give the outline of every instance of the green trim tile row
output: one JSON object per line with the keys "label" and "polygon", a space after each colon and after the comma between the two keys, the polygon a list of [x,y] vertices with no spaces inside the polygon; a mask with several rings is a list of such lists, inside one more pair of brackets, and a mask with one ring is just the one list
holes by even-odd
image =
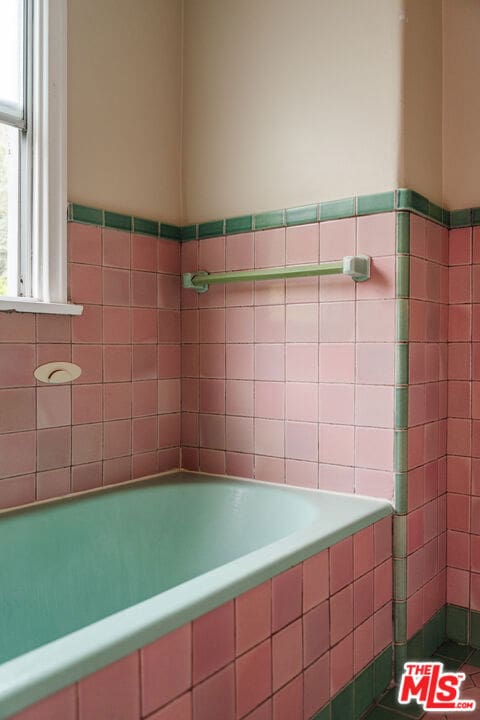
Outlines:
{"label": "green trim tile row", "polygon": [[[132,216],[106,210],[86,206],[74,203],[69,203],[67,211],[67,219],[71,222],[76,222],[132,232],[145,235],[178,241],[182,241],[184,228],[166,223],[160,223],[159,221]],[[197,227],[195,224],[194,231],[189,239],[197,238]]]}

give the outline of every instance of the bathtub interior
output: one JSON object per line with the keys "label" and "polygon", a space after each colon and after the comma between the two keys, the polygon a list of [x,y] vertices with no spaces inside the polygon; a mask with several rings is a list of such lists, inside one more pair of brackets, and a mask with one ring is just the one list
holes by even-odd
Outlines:
{"label": "bathtub interior", "polygon": [[307,495],[281,488],[279,492],[266,485],[178,473],[85,496],[3,514],[0,523],[0,544],[12,551],[2,552],[0,559],[0,585],[4,589],[0,595],[0,663],[10,659],[165,591],[288,535],[311,523],[318,513]]}

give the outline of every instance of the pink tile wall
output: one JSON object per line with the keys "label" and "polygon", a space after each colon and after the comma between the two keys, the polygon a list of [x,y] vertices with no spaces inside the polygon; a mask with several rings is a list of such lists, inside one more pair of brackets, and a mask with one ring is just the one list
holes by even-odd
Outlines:
{"label": "pink tile wall", "polygon": [[[71,301],[86,305],[82,317],[0,313],[0,509],[122,481],[179,466],[180,414],[180,300],[179,285],[180,251],[176,242],[87,225],[69,223],[69,276]],[[73,385],[47,386],[36,382],[32,373],[37,365],[56,360],[72,361],[82,366],[83,374]]]}
{"label": "pink tile wall", "polygon": [[480,611],[480,444],[479,439],[480,403],[480,351],[480,227],[450,230],[450,288],[448,402],[449,415],[448,426],[448,471],[447,475],[448,491],[447,516],[447,602]]}
{"label": "pink tile wall", "polygon": [[449,300],[448,231],[436,224],[411,213],[410,218],[410,310],[408,456],[408,513],[406,517],[406,554],[407,639],[411,638],[445,603],[446,564],[447,416],[448,304]]}
{"label": "pink tile wall", "polygon": [[333,546],[119,661],[114,663],[15,716],[15,720],[102,720],[110,716],[124,720],[214,720],[309,720],[377,656],[392,643],[392,591],[391,518],[386,518]]}
{"label": "pink tile wall", "polygon": [[182,245],[182,271],[246,269],[337,260],[347,254],[366,253],[373,256],[372,279],[366,284],[356,284],[346,277],[307,278],[214,286],[205,294],[182,290],[182,459],[184,468],[366,494],[393,499],[395,286],[395,213],[388,213],[188,242]]}

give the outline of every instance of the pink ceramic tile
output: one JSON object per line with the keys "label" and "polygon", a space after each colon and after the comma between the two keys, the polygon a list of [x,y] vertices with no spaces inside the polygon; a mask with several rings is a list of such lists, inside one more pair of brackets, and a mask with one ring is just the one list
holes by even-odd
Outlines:
{"label": "pink ceramic tile", "polygon": [[128,270],[112,268],[103,268],[103,302],[105,305],[122,306],[126,306],[130,304],[130,273]]}
{"label": "pink ceramic tile", "polygon": [[199,243],[199,267],[210,272],[217,272],[225,270],[225,236],[202,239]]}
{"label": "pink ceramic tile", "polygon": [[353,465],[354,455],[354,428],[346,425],[319,424],[319,461],[323,463],[338,465]]}
{"label": "pink ceramic tile", "polygon": [[165,273],[180,274],[180,256],[181,248],[179,243],[159,238],[157,242],[158,250],[158,263],[157,268],[158,272]]}
{"label": "pink ceramic tile", "polygon": [[[470,573],[465,570],[461,570],[457,568],[449,567],[447,570],[447,593],[446,597],[447,603],[453,604],[464,607],[469,607],[470,597]],[[476,607],[472,606],[475,610],[480,608],[480,592],[478,592]],[[472,582],[472,598],[475,598],[474,586]]]}
{"label": "pink ceramic tile", "polygon": [[71,336],[71,318],[64,316],[55,316],[38,314],[36,320],[36,334],[37,342],[45,343],[70,342]]}
{"label": "pink ceramic tile", "polygon": [[289,720],[292,718],[302,718],[303,694],[303,677],[299,675],[280,690],[273,696],[273,720]]}
{"label": "pink ceramic tile", "polygon": [[177,276],[160,274],[157,277],[157,304],[159,308],[168,309],[179,309],[180,305],[180,281]]}
{"label": "pink ceramic tile", "polygon": [[93,488],[102,486],[102,463],[100,462],[78,465],[71,468],[71,482],[72,492],[78,492],[93,489]]}
{"label": "pink ceramic tile", "polygon": [[132,449],[134,453],[141,453],[151,451],[157,449],[157,440],[158,426],[157,417],[150,416],[148,417],[142,417],[134,418],[132,422]]}
{"label": "pink ceramic tile", "polygon": [[72,427],[72,464],[76,465],[93,462],[100,460],[102,456],[102,425],[97,423],[92,424],[80,425]]}
{"label": "pink ceramic tile", "polygon": [[132,239],[131,248],[132,252],[131,261],[131,265],[133,269],[155,271],[157,267],[157,238],[140,235],[132,235]]}
{"label": "pink ceramic tile", "polygon": [[71,488],[70,483],[70,468],[62,468],[43,472],[37,474],[36,482],[37,488],[37,500],[43,500],[64,495],[70,493]]}
{"label": "pink ceramic tile", "polygon": [[191,650],[192,646],[191,625],[187,624],[162,637],[158,640],[144,647],[140,652],[142,669],[141,676],[142,712],[148,714],[161,707],[189,689],[192,681],[192,665]]}
{"label": "pink ceramic tile", "polygon": [[255,418],[255,453],[263,455],[280,457],[284,457],[284,425],[282,421],[269,419]]}
{"label": "pink ceramic tile", "polygon": [[[460,342],[469,341],[471,337],[472,309],[471,305],[451,305],[449,310],[448,331],[448,340],[451,342]],[[475,334],[475,320],[476,316],[474,315],[473,339],[478,339],[478,335]],[[474,313],[477,306],[473,306]]]}
{"label": "pink ceramic tile", "polygon": [[318,460],[319,447],[318,440],[318,427],[316,423],[297,422],[287,421],[285,425],[285,453],[286,457],[300,460],[314,461]]}
{"label": "pink ceramic tile", "polygon": [[395,338],[395,301],[391,300],[371,300],[367,301],[358,301],[356,310],[357,318],[357,338],[359,342],[393,342]]}
{"label": "pink ceramic tile", "polygon": [[394,435],[393,430],[374,428],[357,427],[355,439],[355,453],[356,463],[361,467],[383,470],[393,470],[393,445]]}
{"label": "pink ceramic tile", "polygon": [[0,387],[31,386],[35,384],[35,379],[33,373],[35,366],[35,352],[34,345],[26,344],[0,344]]}
{"label": "pink ceramic tile", "polygon": [[[449,300],[450,304],[467,303],[471,302],[472,298],[472,268],[469,266],[456,266],[449,268]],[[476,277],[477,273],[473,276]]]}
{"label": "pink ceramic tile", "polygon": [[155,273],[139,272],[133,271],[130,275],[131,283],[132,305],[144,307],[157,307],[157,277]]}
{"label": "pink ceramic tile", "polygon": [[346,218],[348,219],[337,220],[324,222],[320,224],[320,258],[321,262],[328,261],[336,261],[346,255],[354,255],[356,243],[356,218]]}
{"label": "pink ceramic tile", "polygon": [[13,313],[0,313],[0,343],[5,342],[12,343],[34,342],[35,338],[35,317],[33,314]]}
{"label": "pink ceramic tile", "polygon": [[285,464],[286,474],[286,483],[292,485],[301,487],[318,488],[318,464],[315,462],[288,459]]}
{"label": "pink ceramic tile", "polygon": [[395,256],[382,258],[374,258],[371,265],[371,276],[369,282],[357,284],[357,298],[360,300],[373,299],[385,299],[395,297],[396,277]]}
{"label": "pink ceramic tile", "polygon": [[302,623],[300,619],[274,634],[272,638],[273,672],[273,691],[277,690],[294,677],[302,670],[303,657],[302,648]]}
{"label": "pink ceramic tile", "polygon": [[158,310],[158,343],[176,343],[180,342],[180,312],[176,311]]}
{"label": "pink ceramic tile", "polygon": [[271,640],[268,639],[236,660],[236,711],[238,717],[242,717],[271,695],[272,689],[272,657]]}
{"label": "pink ceramic tile", "polygon": [[226,393],[226,411],[227,415],[247,416],[252,418],[253,414],[254,394],[254,385],[253,381],[232,380],[228,380],[225,387]]}
{"label": "pink ceramic tile", "polygon": [[283,381],[285,378],[285,349],[283,345],[279,344],[257,344],[255,347],[255,379],[269,381]]}
{"label": "pink ceramic tile", "polygon": [[163,708],[151,716],[150,720],[192,720],[192,692],[188,692],[175,700],[167,706]]}
{"label": "pink ceramic tile", "polygon": [[[0,479],[0,508],[4,509],[34,502],[35,498],[35,474],[12,477],[4,479]],[[1,437],[0,439],[0,447],[2,446]]]}
{"label": "pink ceramic tile", "polygon": [[339,303],[324,303],[320,305],[319,330],[319,334],[320,342],[334,343],[347,342],[353,342],[355,339],[355,304],[352,302],[343,302]]}
{"label": "pink ceramic tile", "polygon": [[231,343],[248,343],[253,342],[254,336],[254,310],[250,307],[244,308],[228,308],[225,315],[226,321],[226,342]]}
{"label": "pink ceramic tile", "polygon": [[214,474],[225,474],[226,462],[226,456],[225,452],[220,450],[200,448],[199,455],[199,470],[202,472]]}
{"label": "pink ceramic tile", "polygon": [[235,620],[236,652],[237,656],[242,654],[247,650],[269,637],[271,633],[271,582],[268,581],[235,598]]}
{"label": "pink ceramic tile", "polygon": [[393,480],[391,472],[380,471],[372,469],[355,468],[355,492],[361,495],[367,495],[384,499],[392,502],[394,493]]}
{"label": "pink ceramic tile", "polygon": [[132,308],[132,340],[134,344],[139,343],[156,343],[158,338],[157,323],[157,314],[156,310],[149,308]]}
{"label": "pink ceramic tile", "polygon": [[291,278],[287,279],[285,284],[286,296],[286,301],[287,305],[294,303],[318,303],[319,295],[319,277],[313,277],[307,278],[305,277],[301,277],[297,278]]}
{"label": "pink ceramic tile", "polygon": [[221,379],[200,379],[199,385],[200,395],[200,412],[209,413],[225,413],[225,380]]}
{"label": "pink ceramic tile", "polygon": [[132,411],[133,417],[156,414],[158,406],[157,397],[157,383],[154,379],[149,381],[144,381],[134,382],[132,385]]}
{"label": "pink ceramic tile", "polygon": [[17,389],[10,389],[0,390],[0,433],[27,430],[31,430],[35,428],[35,390],[32,388],[19,388]]}
{"label": "pink ceramic tile", "polygon": [[303,611],[305,612],[327,599],[329,592],[329,554],[327,549],[321,552],[304,561],[303,566]]}
{"label": "pink ceramic tile", "polygon": [[309,720],[319,710],[326,705],[330,697],[330,657],[329,653],[325,653],[322,657],[304,671],[304,720]]}
{"label": "pink ceramic tile", "polygon": [[286,265],[296,265],[308,263],[319,263],[319,233],[320,225],[317,223],[290,227],[286,228]]}
{"label": "pink ceramic tile", "polygon": [[170,379],[166,380],[158,380],[158,410],[159,414],[165,413],[176,412],[180,409],[180,380],[176,379]]}
{"label": "pink ceramic tile", "polygon": [[330,599],[330,641],[333,646],[353,630],[353,585],[349,585],[334,595]]}
{"label": "pink ceramic tile", "polygon": [[132,417],[132,383],[109,383],[103,385],[104,395],[104,420],[115,420]]}
{"label": "pink ceramic tile", "polygon": [[226,449],[230,451],[242,452],[249,453],[253,452],[254,442],[253,432],[254,428],[254,422],[253,418],[237,417],[226,416]]}
{"label": "pink ceramic tile", "polygon": [[130,268],[131,242],[130,237],[130,233],[122,231],[104,228],[102,232],[103,238],[103,265],[108,266]]}
{"label": "pink ceramic tile", "polygon": [[286,338],[287,342],[304,342],[309,343],[318,341],[319,313],[317,303],[309,303],[307,304],[296,304],[287,306],[286,311]]}
{"label": "pink ceramic tile", "polygon": [[280,305],[285,303],[285,280],[274,279],[276,280],[264,280],[254,283],[254,305]]}
{"label": "pink ceramic tile", "polygon": [[[114,458],[129,455],[131,451],[131,420],[126,419],[104,423],[103,430],[103,455],[104,459]],[[79,448],[78,451],[82,455],[77,462],[86,462],[98,459],[97,457],[90,457],[84,460],[84,451]],[[94,428],[94,426],[80,426],[72,430],[76,431],[80,431],[86,428]],[[94,443],[97,444],[99,439],[101,440],[101,434],[97,432],[97,436]],[[98,449],[95,444],[95,448],[90,454],[98,455]],[[79,447],[81,437],[79,435]]]}
{"label": "pink ceramic tile", "polygon": [[101,304],[102,300],[102,272],[100,268],[95,266],[72,263],[69,267],[70,284],[69,286],[70,298],[72,302],[79,303],[84,303]]}
{"label": "pink ceramic tile", "polygon": [[226,452],[226,474],[233,476],[247,478],[254,478],[254,458],[253,454],[247,454],[231,452]]}
{"label": "pink ceramic tile", "polygon": [[67,386],[60,386],[56,387],[38,387],[36,392],[37,394],[37,428],[43,428],[65,426],[71,424],[71,389]]}
{"label": "pink ceramic tile", "polygon": [[331,383],[320,383],[318,389],[319,399],[318,403],[319,411],[319,418],[320,422],[354,425],[354,395],[355,387],[353,384],[349,385],[343,385]]}
{"label": "pink ceramic tile", "polygon": [[426,219],[411,213],[410,216],[410,250],[412,254],[418,257],[425,257],[426,253]]}
{"label": "pink ceramic tile", "polygon": [[157,464],[157,454],[154,450],[149,452],[138,454],[132,456],[132,479],[135,479],[151,475],[156,473],[158,469]]}
{"label": "pink ceramic tile", "polygon": [[334,647],[330,650],[330,695],[333,696],[353,678],[353,632]]}
{"label": "pink ceramic tile", "polygon": [[275,343],[284,342],[285,338],[285,307],[282,305],[270,305],[255,308],[255,341],[262,343]]}
{"label": "pink ceramic tile", "polygon": [[373,525],[372,525],[356,533],[353,538],[354,548],[354,577],[357,578],[372,569],[374,565],[374,538]]}
{"label": "pink ceramic tile", "polygon": [[80,681],[78,686],[79,720],[104,720],[108,717],[120,717],[125,720],[138,720],[140,712],[139,663],[138,653],[136,653],[112,664]]}
{"label": "pink ceramic tile", "polygon": [[103,378],[105,382],[114,382],[127,381],[131,380],[132,354],[132,349],[130,345],[103,345]]}
{"label": "pink ceramic tile", "polygon": [[121,344],[129,343],[131,340],[131,312],[129,308],[119,307],[103,307],[103,339],[104,343]]}
{"label": "pink ceramic tile", "polygon": [[101,265],[101,254],[102,248],[101,227],[78,223],[68,223],[68,256],[69,262],[83,263],[97,265]]}
{"label": "pink ceramic tile", "polygon": [[[199,348],[198,344],[181,345],[181,373],[182,377],[199,377]],[[169,374],[164,374],[161,369],[160,360],[160,355],[159,358],[159,376],[174,377],[178,374],[178,367],[176,363],[172,363],[169,369]],[[213,345],[213,349],[220,347],[220,345]],[[207,345],[201,346],[205,349]]]}
{"label": "pink ceramic tile", "polygon": [[318,346],[313,343],[303,344],[287,344],[286,349],[286,379],[292,381],[316,382],[318,378],[319,367]]}
{"label": "pink ceramic tile", "polygon": [[226,306],[237,306],[244,307],[254,305],[254,282],[243,282],[241,283],[234,283],[225,287],[225,300]]}
{"label": "pink ceramic tile", "polygon": [[285,384],[280,382],[255,382],[254,398],[255,408],[255,416],[276,419],[283,419],[285,415]]}
{"label": "pink ceramic tile", "polygon": [[255,232],[255,267],[258,268],[281,266],[285,264],[285,228],[279,228],[277,229],[265,230]]}
{"label": "pink ceramic tile", "polygon": [[195,620],[193,624],[193,682],[197,683],[226,665],[234,659],[234,607],[233,602],[229,602]]}
{"label": "pink ceramic tile", "polygon": [[[199,340],[199,314],[197,310],[182,310],[181,317],[181,329],[182,343],[188,343],[192,342],[197,343]],[[159,313],[159,324],[162,325],[162,319]]]}
{"label": "pink ceramic tile", "polygon": [[[71,426],[56,428],[39,430],[37,433],[37,470],[47,470],[70,466],[72,458],[71,453]],[[30,456],[27,450],[26,460]],[[16,473],[11,472],[12,475]]]}
{"label": "pink ceramic tile", "polygon": [[[356,348],[356,373],[357,381],[362,384],[387,385],[392,384],[394,380],[394,371],[395,345],[391,343],[357,343]],[[334,368],[335,355],[334,352],[329,365]],[[353,366],[353,360],[351,360],[350,377],[352,378],[354,373]],[[322,360],[320,360],[321,380],[322,378]],[[354,352],[353,345],[352,348],[352,355]],[[329,379],[328,375],[325,379]]]}
{"label": "pink ceramic tile", "polygon": [[329,603],[325,601],[305,614],[303,618],[303,663],[305,668],[329,650],[330,643],[334,642],[330,635],[331,627],[331,611],[329,611]]}
{"label": "pink ceramic tile", "polygon": [[449,453],[467,456],[470,455],[471,449],[471,437],[470,433],[471,429],[471,421],[466,419],[448,418],[447,443]]}
{"label": "pink ceramic tile", "polygon": [[354,675],[362,671],[364,667],[372,661],[373,657],[373,618],[371,617],[367,620],[354,631]]}
{"label": "pink ceramic tile", "polygon": [[393,388],[382,386],[369,386],[357,385],[355,392],[355,420],[358,425],[375,427],[392,428],[394,423],[394,397]]}
{"label": "pink ceramic tile", "polygon": [[465,228],[453,229],[449,231],[449,265],[466,265],[471,263],[472,259],[472,229],[468,227]]}
{"label": "pink ceramic tile", "polygon": [[202,414],[199,418],[200,444],[204,448],[216,450],[225,450],[225,416],[221,415],[212,415]]}
{"label": "pink ceramic tile", "polygon": [[[182,412],[181,417],[181,435],[182,445],[198,445],[198,437],[199,439],[198,430],[198,414]],[[169,418],[169,414],[164,417]]]}
{"label": "pink ceramic tile", "polygon": [[353,579],[353,541],[351,536],[330,547],[330,594],[334,594],[347,585],[352,583]]}
{"label": "pink ceramic tile", "polygon": [[108,459],[103,461],[103,485],[117,484],[129,481],[131,478],[131,455],[119,457]]}
{"label": "pink ceramic tile", "polygon": [[393,578],[392,571],[392,560],[388,560],[374,569],[374,610],[377,610],[392,599],[392,582]]}
{"label": "pink ceramic tile", "polygon": [[284,482],[285,471],[283,458],[270,457],[266,457],[259,455],[255,455],[255,479],[262,480],[267,482],[280,483]]}
{"label": "pink ceramic tile", "polygon": [[77,720],[77,705],[76,690],[74,684],[48,697],[44,700],[38,701],[28,708],[13,716],[12,720]]}
{"label": "pink ceramic tile", "polygon": [[254,268],[254,233],[242,233],[242,234],[226,236],[226,269],[230,271],[235,270],[242,270]]}
{"label": "pink ceramic tile", "polygon": [[292,568],[274,577],[272,581],[272,631],[275,632],[287,625],[300,616],[302,612],[302,565],[297,565]]}
{"label": "pink ceramic tile", "polygon": [[228,344],[226,347],[226,377],[230,379],[248,380],[252,380],[254,376],[254,344]]}
{"label": "pink ceramic tile", "polygon": [[387,517],[375,523],[374,530],[375,565],[378,565],[391,557],[392,553],[392,521],[390,517]]}
{"label": "pink ceramic tile", "polygon": [[357,252],[376,257],[384,255],[395,255],[396,226],[396,213],[388,213],[376,214],[357,218]]}
{"label": "pink ceramic tile", "polygon": [[[388,602],[385,606],[375,613],[373,617],[374,629],[374,633],[373,637],[374,641],[373,650],[375,656],[392,643],[393,633],[392,604]],[[408,602],[407,604],[407,619],[408,617]],[[407,637],[411,637],[409,633]]]}
{"label": "pink ceramic tile", "polygon": [[331,344],[325,344],[321,343],[319,347],[319,376],[320,382],[326,382],[351,383],[354,381],[355,367],[355,346],[353,343]]}
{"label": "pink ceramic tile", "polygon": [[102,369],[102,347],[99,345],[72,345],[72,362],[78,364],[82,369],[82,374],[77,382],[82,383],[97,383],[102,381],[103,374]]}
{"label": "pink ceramic tile", "polygon": [[220,308],[216,309],[203,309],[199,311],[200,342],[207,342],[216,343],[225,341],[225,310]]}
{"label": "pink ceramic tile", "polygon": [[[182,410],[192,412],[198,412],[199,408],[199,380],[197,379],[185,378],[181,380],[181,406]],[[171,409],[166,412],[174,412],[175,410],[173,403],[173,386],[166,385],[166,388],[172,399]]]}

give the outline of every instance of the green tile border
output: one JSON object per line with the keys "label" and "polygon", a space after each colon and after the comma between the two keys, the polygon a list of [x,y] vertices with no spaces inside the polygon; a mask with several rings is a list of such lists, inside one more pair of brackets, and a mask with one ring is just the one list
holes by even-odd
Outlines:
{"label": "green tile border", "polygon": [[253,231],[253,215],[246,215],[233,218],[226,219],[225,224],[225,234],[235,234],[249,232]]}
{"label": "green tile border", "polygon": [[387,212],[395,210],[395,191],[380,193],[379,194],[367,195],[357,197],[357,214],[361,215]]}
{"label": "green tile border", "polygon": [[118,229],[127,231],[131,232],[133,225],[133,217],[125,215],[120,213],[108,211],[104,211],[104,222],[105,226],[114,229]]}
{"label": "green tile border", "polygon": [[135,217],[133,219],[133,229],[134,233],[155,236],[155,237],[159,235],[159,222]]}
{"label": "green tile border", "polygon": [[[86,206],[75,203],[69,203],[67,210],[67,218],[69,222],[76,222],[114,229],[122,230],[134,233],[178,241],[182,241],[183,229],[178,226],[166,223],[161,223],[155,220],[126,215],[121,213]],[[193,226],[195,229],[193,237],[197,237],[197,226]]]}
{"label": "green tile border", "polygon": [[480,649],[480,612],[479,612],[455,605],[449,604],[446,607],[446,635],[447,639],[461,644],[467,644],[476,649]]}
{"label": "green tile border", "polygon": [[301,207],[286,209],[285,213],[286,215],[286,224],[287,226],[318,222],[319,218],[319,205],[309,205]]}
{"label": "green tile border", "polygon": [[355,197],[348,198],[324,202],[320,203],[319,208],[319,217],[320,221],[325,221],[345,218],[355,216],[356,212],[356,201]]}
{"label": "green tile border", "polygon": [[284,209],[278,210],[260,213],[254,215],[254,226],[255,230],[261,230],[278,228],[286,226],[286,213]]}
{"label": "green tile border", "polygon": [[84,223],[98,225],[104,225],[104,212],[102,210],[73,203],[69,206],[70,216],[71,220]]}

